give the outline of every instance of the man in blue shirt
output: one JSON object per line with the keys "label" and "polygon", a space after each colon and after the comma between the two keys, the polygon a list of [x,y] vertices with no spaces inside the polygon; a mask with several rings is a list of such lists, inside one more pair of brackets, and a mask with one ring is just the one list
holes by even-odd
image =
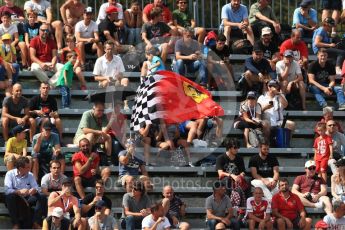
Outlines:
{"label": "man in blue shirt", "polygon": [[[5,187],[5,200],[13,226],[13,229],[26,228],[40,228],[40,224],[42,220],[42,212],[41,204],[42,202],[41,197],[38,191],[39,188],[35,179],[33,175],[30,171],[31,167],[30,160],[26,157],[19,157],[16,161],[16,168],[11,170],[6,173],[4,185]],[[34,207],[34,213],[30,213],[32,209],[29,207]],[[29,217],[33,216],[33,222]]]}
{"label": "man in blue shirt", "polygon": [[52,160],[59,160],[61,165],[61,172],[63,175],[65,168],[65,161],[64,156],[61,151],[58,134],[52,132],[52,125],[49,120],[42,124],[42,132],[36,134],[33,138],[32,148],[33,168],[33,173],[36,178],[40,178],[44,175],[50,172],[49,167],[49,162]]}
{"label": "man in blue shirt", "polygon": [[302,37],[306,37],[311,38],[314,31],[317,27],[317,11],[310,6],[312,2],[312,0],[304,0],[300,3],[300,7],[296,8],[293,15],[293,27],[301,31],[302,33]]}
{"label": "man in blue shirt", "polygon": [[254,35],[248,20],[248,11],[246,5],[240,4],[242,0],[231,0],[231,2],[223,6],[221,16],[222,21],[220,27],[220,31],[224,31],[224,35],[226,36],[227,40],[227,45],[229,45],[230,39],[230,33],[232,37],[241,38],[245,37],[249,40],[252,45],[254,44]]}
{"label": "man in blue shirt", "polygon": [[314,54],[317,54],[319,49],[322,48],[326,48],[327,55],[331,58],[336,59],[336,73],[337,75],[341,75],[341,70],[342,66],[345,56],[345,51],[340,47],[338,47],[336,43],[332,42],[332,40],[329,36],[328,33],[330,33],[335,24],[334,18],[328,17],[323,20],[322,26],[315,30],[313,35],[312,42],[313,40],[312,46]]}

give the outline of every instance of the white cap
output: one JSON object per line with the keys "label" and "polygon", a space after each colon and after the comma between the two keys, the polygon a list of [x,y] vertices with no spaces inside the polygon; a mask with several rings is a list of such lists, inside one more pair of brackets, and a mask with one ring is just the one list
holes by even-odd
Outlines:
{"label": "white cap", "polygon": [[61,207],[57,207],[53,209],[52,216],[60,218],[63,216],[63,209]]}
{"label": "white cap", "polygon": [[311,160],[308,160],[305,164],[305,168],[308,168],[312,166],[316,166],[315,161]]}
{"label": "white cap", "polygon": [[272,32],[271,28],[269,27],[264,27],[261,32],[262,37],[264,35],[271,34]]}

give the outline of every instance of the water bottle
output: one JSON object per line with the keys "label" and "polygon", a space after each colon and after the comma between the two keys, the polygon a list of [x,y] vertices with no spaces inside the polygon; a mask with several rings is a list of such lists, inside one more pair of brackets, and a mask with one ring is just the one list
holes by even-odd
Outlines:
{"label": "water bottle", "polygon": [[202,48],[202,57],[205,61],[207,59],[208,51],[209,53],[209,48],[205,45],[203,45]]}

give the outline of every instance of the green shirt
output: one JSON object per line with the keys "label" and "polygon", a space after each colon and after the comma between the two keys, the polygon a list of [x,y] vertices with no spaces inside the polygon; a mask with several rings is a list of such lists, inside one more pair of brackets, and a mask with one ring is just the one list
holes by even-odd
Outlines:
{"label": "green shirt", "polygon": [[70,87],[72,86],[72,82],[74,74],[73,69],[73,65],[69,60],[63,67],[60,74],[57,82],[57,86],[65,86],[64,73],[66,70],[67,78],[67,86]]}
{"label": "green shirt", "polygon": [[250,8],[249,18],[249,22],[250,24],[254,24],[256,22],[260,20],[256,17],[257,12],[258,13],[260,13],[268,18],[272,20],[277,21],[276,17],[270,6],[266,6],[265,8],[261,9],[259,7],[259,3],[257,2],[253,4],[252,4]]}
{"label": "green shirt", "polygon": [[191,22],[192,18],[188,11],[182,12],[179,10],[177,9],[173,11],[173,20],[176,20],[178,25],[183,26],[181,27],[186,27],[191,26]]}
{"label": "green shirt", "polygon": [[99,122],[97,122],[97,117],[96,119],[93,115],[93,110],[89,110],[84,112],[81,119],[75,136],[76,138],[83,134],[83,128],[88,128],[96,130],[102,130],[102,128],[106,127],[108,123],[107,118],[105,114],[103,114],[102,118],[99,119]]}

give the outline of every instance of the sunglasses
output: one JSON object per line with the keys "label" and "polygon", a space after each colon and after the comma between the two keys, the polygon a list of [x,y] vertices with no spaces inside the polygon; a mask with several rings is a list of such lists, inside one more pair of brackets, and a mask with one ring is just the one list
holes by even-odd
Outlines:
{"label": "sunglasses", "polygon": [[311,167],[306,168],[309,170],[315,170],[317,168],[315,166],[311,166]]}
{"label": "sunglasses", "polygon": [[50,32],[49,29],[39,29],[43,32],[48,33]]}
{"label": "sunglasses", "polygon": [[103,207],[95,207],[95,210],[99,210],[98,211],[103,209],[101,208]]}
{"label": "sunglasses", "polygon": [[329,124],[328,127],[333,127],[337,125],[334,124]]}

